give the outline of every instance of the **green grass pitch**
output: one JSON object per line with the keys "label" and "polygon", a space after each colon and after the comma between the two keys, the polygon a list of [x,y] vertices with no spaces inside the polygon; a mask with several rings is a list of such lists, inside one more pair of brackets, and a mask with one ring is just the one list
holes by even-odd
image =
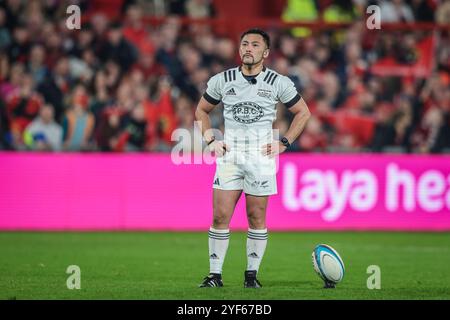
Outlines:
{"label": "green grass pitch", "polygon": [[[77,233],[1,232],[0,237],[0,299],[186,299],[250,299],[255,300],[276,299],[450,299],[450,233],[333,232],[270,232],[268,245],[259,273],[260,280],[264,287],[258,290],[243,288],[243,274],[246,266],[245,243],[247,235],[243,232],[232,232],[228,253],[223,272],[225,287],[199,289],[198,285],[209,270],[207,232],[113,232]],[[346,276],[336,289],[322,289],[322,282],[312,269],[311,254],[315,244],[326,243],[338,250],[346,265]],[[68,290],[66,284],[67,277],[66,270],[69,265],[78,265],[81,270],[81,290]],[[371,265],[378,265],[381,269],[381,290],[371,290],[367,289],[367,268]]]}

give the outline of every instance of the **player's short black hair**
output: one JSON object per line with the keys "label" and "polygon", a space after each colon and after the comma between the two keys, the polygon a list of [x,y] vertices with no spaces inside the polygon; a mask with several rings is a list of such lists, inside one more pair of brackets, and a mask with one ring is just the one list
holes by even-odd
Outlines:
{"label": "player's short black hair", "polygon": [[247,30],[241,35],[240,40],[242,40],[245,35],[250,34],[258,34],[262,36],[267,46],[267,48],[270,48],[270,38],[268,34],[263,30],[258,28],[252,28]]}

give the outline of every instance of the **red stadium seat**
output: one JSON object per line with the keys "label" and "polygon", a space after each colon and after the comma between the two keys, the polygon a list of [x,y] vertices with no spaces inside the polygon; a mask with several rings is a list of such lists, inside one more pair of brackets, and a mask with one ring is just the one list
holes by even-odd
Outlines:
{"label": "red stadium seat", "polygon": [[375,120],[371,117],[358,115],[348,114],[343,112],[328,115],[326,119],[328,123],[335,126],[337,133],[349,133],[353,135],[356,139],[358,145],[363,146],[369,144],[372,138],[375,126]]}

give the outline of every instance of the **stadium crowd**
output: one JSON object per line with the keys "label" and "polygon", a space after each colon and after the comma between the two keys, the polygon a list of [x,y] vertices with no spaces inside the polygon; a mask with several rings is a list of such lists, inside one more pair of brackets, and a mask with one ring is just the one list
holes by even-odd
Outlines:
{"label": "stadium crowd", "polygon": [[[68,1],[36,1],[0,0],[0,150],[81,151],[137,151],[168,152],[180,137],[178,127],[193,133],[199,129],[194,126],[194,110],[210,76],[239,64],[238,38],[223,36],[208,24],[182,23],[179,17],[201,18],[215,16],[213,2],[203,0],[169,1],[164,13],[167,18],[157,25],[146,23],[144,16],[151,15],[154,8],[146,9],[144,1],[122,1],[120,19],[112,19],[100,12],[91,12],[92,1],[78,1],[85,18],[79,31],[66,28]],[[450,152],[450,34],[448,30],[369,30],[366,26],[365,8],[371,4],[380,4],[382,22],[419,22],[450,23],[450,0],[335,1],[289,0],[281,18],[285,21],[334,22],[350,23],[346,28],[268,28],[273,44],[267,66],[292,79],[310,108],[313,115],[301,137],[294,142],[290,151],[331,152],[398,152],[435,153]],[[291,120],[289,111],[280,104],[274,127],[284,134]],[[188,150],[201,151],[204,146],[200,137],[192,135],[192,141],[181,141]],[[213,127],[224,129],[221,106],[211,113]],[[424,62],[422,57],[428,55],[433,58]],[[390,61],[383,68],[379,61]]]}

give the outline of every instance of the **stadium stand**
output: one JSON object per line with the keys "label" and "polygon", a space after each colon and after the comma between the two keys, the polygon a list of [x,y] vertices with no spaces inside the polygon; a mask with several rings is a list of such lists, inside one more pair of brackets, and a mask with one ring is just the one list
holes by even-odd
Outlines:
{"label": "stadium stand", "polygon": [[[256,19],[237,22],[221,17],[212,1],[103,1],[77,1],[83,13],[81,30],[70,30],[65,27],[67,2],[7,0],[0,2],[0,150],[83,151],[125,152],[132,151],[168,152],[175,142],[171,138],[176,127],[195,131],[193,112],[210,76],[225,69],[240,64],[237,52],[240,31],[255,25],[267,29],[274,43],[267,65],[292,79],[314,115],[304,133],[289,151],[318,152],[380,152],[441,153],[450,151],[450,35],[449,16],[450,1],[379,1],[382,10],[391,24],[384,24],[382,30],[367,30],[365,23],[365,7],[378,1],[306,1],[302,4],[311,14],[296,21],[296,1],[286,1],[277,19]],[[289,124],[290,113],[281,105],[274,126],[283,133]],[[40,108],[51,115],[48,124],[55,130],[36,130],[36,122],[41,120]],[[212,114],[212,125],[222,129],[223,117],[219,106]],[[61,142],[53,143],[45,134],[62,128]],[[202,141],[194,141],[193,151],[201,150]]]}

